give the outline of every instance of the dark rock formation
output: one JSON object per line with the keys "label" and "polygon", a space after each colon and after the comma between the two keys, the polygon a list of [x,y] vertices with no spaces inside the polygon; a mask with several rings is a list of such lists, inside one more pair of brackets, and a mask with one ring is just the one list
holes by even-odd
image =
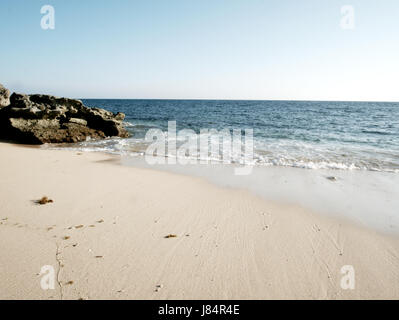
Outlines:
{"label": "dark rock formation", "polygon": [[0,108],[0,138],[21,143],[34,144],[52,143],[75,142],[84,141],[89,137],[95,139],[100,139],[113,136],[128,137],[128,133],[123,126],[123,122],[125,115],[121,113],[116,114],[99,108],[88,108],[79,100],[64,98],[59,98],[47,95],[26,95],[13,93],[10,98],[10,105]]}
{"label": "dark rock formation", "polygon": [[8,106],[10,103],[10,92],[9,90],[5,88],[0,84],[0,108],[3,107]]}

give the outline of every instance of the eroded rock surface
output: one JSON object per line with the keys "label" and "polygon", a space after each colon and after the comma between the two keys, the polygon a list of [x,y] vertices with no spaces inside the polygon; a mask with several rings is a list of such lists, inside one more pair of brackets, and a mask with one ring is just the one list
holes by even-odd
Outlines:
{"label": "eroded rock surface", "polygon": [[[125,116],[122,112],[115,114],[103,109],[87,107],[79,100],[64,98],[60,98],[48,95],[29,95],[13,93],[9,99],[9,104],[4,103],[0,111],[0,138],[21,143],[34,144],[52,143],[75,142],[84,141],[88,138],[99,139],[115,136],[124,137],[130,136],[122,124]],[[0,93],[3,88],[0,84]]]}
{"label": "eroded rock surface", "polygon": [[0,84],[0,108],[3,107],[8,106],[10,103],[10,92],[9,90],[5,88]]}

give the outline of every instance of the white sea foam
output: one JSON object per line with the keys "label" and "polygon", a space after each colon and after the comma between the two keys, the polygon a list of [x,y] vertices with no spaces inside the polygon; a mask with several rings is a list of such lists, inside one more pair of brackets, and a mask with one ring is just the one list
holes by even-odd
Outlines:
{"label": "white sea foam", "polygon": [[[355,158],[360,155],[353,151],[351,155],[346,149],[346,157],[341,156],[340,152],[341,150],[337,151],[330,147],[331,151],[327,148],[317,147],[301,142],[293,144],[286,141],[281,141],[278,143],[268,143],[264,141],[255,141],[254,159],[246,159],[246,164],[257,166],[273,166],[290,167],[310,169],[362,170],[399,173],[399,169],[388,165],[375,159]],[[144,155],[149,143],[139,138],[130,138],[126,139],[118,138],[109,138],[102,140],[91,140],[71,145],[44,145],[43,148],[60,149],[67,149],[86,152],[102,152],[116,155],[131,156],[135,157]],[[215,163],[226,163],[218,157],[209,155],[201,158],[193,156],[184,158],[192,160],[200,160]],[[239,162],[243,163],[244,158],[240,157],[236,154],[232,154],[232,159],[243,159]],[[176,138],[178,145],[185,141]],[[167,154],[166,157],[170,157],[174,155]],[[237,163],[233,161],[230,163]]]}

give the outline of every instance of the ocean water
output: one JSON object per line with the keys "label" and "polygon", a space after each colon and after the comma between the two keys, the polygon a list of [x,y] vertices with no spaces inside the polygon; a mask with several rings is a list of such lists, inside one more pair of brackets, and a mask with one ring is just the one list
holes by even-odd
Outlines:
{"label": "ocean water", "polygon": [[200,129],[253,129],[254,137],[254,165],[298,167],[312,169],[369,170],[399,173],[399,103],[367,102],[265,101],[221,101],[199,100],[109,100],[92,99],[83,101],[86,106],[103,108],[113,112],[122,112],[126,114],[126,126],[133,136],[127,139],[112,138],[101,141],[87,141],[70,147],[87,151],[99,151],[134,156],[143,155],[149,143],[144,141],[145,133],[152,128],[158,128],[166,132],[169,121],[176,121],[178,129],[191,129],[198,133]]}

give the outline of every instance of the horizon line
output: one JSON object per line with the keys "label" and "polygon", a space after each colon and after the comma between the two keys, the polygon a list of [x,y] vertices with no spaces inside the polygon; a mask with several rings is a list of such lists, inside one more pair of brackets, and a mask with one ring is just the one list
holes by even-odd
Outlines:
{"label": "horizon line", "polygon": [[13,93],[32,95],[38,94],[41,95],[47,95],[54,96],[58,98],[66,98],[82,100],[153,100],[176,101],[273,101],[290,102],[288,101],[297,102],[363,102],[386,103],[399,103],[399,99],[397,100],[357,100],[353,99],[349,100],[321,99],[269,99],[241,98],[237,99],[225,98],[120,98],[88,97],[76,97],[66,95],[62,95],[47,93],[27,93],[11,90],[9,90]]}
{"label": "horizon line", "polygon": [[226,99],[218,98],[214,99],[208,98],[94,98],[75,98],[81,100],[153,100],[176,101],[273,101],[280,102],[278,101],[285,102],[365,102],[388,103],[399,103],[399,100],[395,101],[369,100],[328,100],[308,99],[310,100],[302,99]]}

